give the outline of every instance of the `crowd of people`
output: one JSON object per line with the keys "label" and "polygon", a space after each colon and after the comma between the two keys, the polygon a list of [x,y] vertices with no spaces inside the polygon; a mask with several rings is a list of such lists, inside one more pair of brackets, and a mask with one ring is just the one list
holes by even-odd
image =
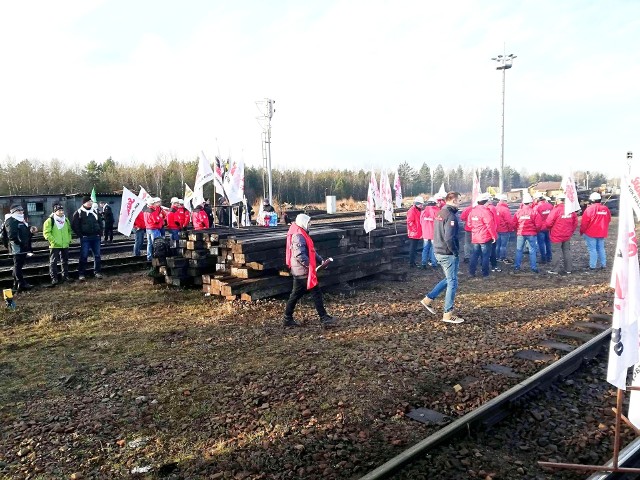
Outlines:
{"label": "crowd of people", "polygon": [[[445,199],[435,198],[425,201],[422,196],[417,196],[407,214],[407,233],[409,240],[409,268],[441,267],[445,276],[420,302],[431,314],[437,314],[432,301],[446,289],[442,321],[450,323],[461,323],[465,320],[453,313],[455,296],[458,284],[459,256],[463,255],[463,263],[468,264],[468,272],[471,277],[476,277],[478,264],[483,277],[503,270],[498,264],[513,265],[514,272],[521,271],[525,245],[528,249],[530,272],[539,273],[539,264],[551,264],[554,252],[562,258],[561,269],[547,271],[551,274],[571,275],[573,268],[571,249],[571,239],[578,226],[578,216],[576,212],[565,214],[565,196],[561,193],[554,198],[554,205],[541,193],[536,193],[535,199],[528,193],[523,194],[522,203],[512,216],[505,194],[494,197],[486,193],[478,196],[476,205],[468,206],[458,214],[460,196],[459,192],[449,192]],[[584,237],[589,256],[589,268],[593,270],[606,268],[607,262],[604,241],[608,234],[611,212],[601,201],[601,195],[594,191],[589,198],[589,204],[582,214],[579,230],[580,235]],[[514,261],[508,258],[509,241],[513,234],[516,238]],[[460,251],[459,222],[464,222],[464,244]],[[416,255],[422,251],[421,264],[416,263]]]}

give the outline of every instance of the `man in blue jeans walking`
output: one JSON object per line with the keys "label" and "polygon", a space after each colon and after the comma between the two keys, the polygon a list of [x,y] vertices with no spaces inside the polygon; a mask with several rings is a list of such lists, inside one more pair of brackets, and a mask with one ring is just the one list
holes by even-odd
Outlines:
{"label": "man in blue jeans walking", "polygon": [[435,298],[446,290],[444,304],[443,322],[457,324],[465,321],[453,313],[454,301],[458,283],[459,255],[458,224],[457,212],[460,201],[460,192],[449,192],[445,199],[445,205],[435,217],[434,226],[434,237],[433,241],[436,259],[444,271],[445,277],[421,300],[421,304],[431,313],[435,315],[436,311],[432,304]]}

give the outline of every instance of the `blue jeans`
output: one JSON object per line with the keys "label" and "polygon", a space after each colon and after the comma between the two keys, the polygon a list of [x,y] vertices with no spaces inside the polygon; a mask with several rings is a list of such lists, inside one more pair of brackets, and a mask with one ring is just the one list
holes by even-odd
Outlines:
{"label": "blue jeans", "polygon": [[85,236],[81,237],[81,247],[78,270],[79,276],[85,276],[85,273],[89,251],[91,251],[94,257],[94,273],[100,273],[101,269],[100,244],[101,240],[99,234],[94,236]]}
{"label": "blue jeans", "polygon": [[514,265],[514,269],[519,270],[521,264],[523,253],[523,248],[526,241],[529,245],[529,253],[530,267],[532,271],[537,272],[537,259],[536,259],[538,248],[537,235],[530,235],[526,236],[518,235],[516,241],[516,253]]}
{"label": "blue jeans", "polygon": [[446,255],[434,254],[437,260],[444,272],[445,276],[426,296],[433,300],[446,289],[444,304],[444,311],[445,313],[453,310],[455,296],[458,284],[458,280],[457,278],[459,266],[459,257],[451,255]]}
{"label": "blue jeans", "polygon": [[179,239],[179,234],[180,230],[172,229],[169,230],[171,240],[178,241]]}
{"label": "blue jeans", "polygon": [[424,266],[427,264],[427,260],[431,262],[432,266],[437,266],[437,259],[436,259],[433,247],[433,241],[428,239],[424,239],[424,244],[422,252],[421,264]]}
{"label": "blue jeans", "polygon": [[507,248],[510,236],[510,232],[506,232],[502,233],[498,233],[497,257],[501,260],[506,259]]}
{"label": "blue jeans", "polygon": [[541,261],[551,262],[552,256],[552,251],[551,247],[550,234],[548,230],[544,231],[538,232],[537,237],[538,245],[540,252],[541,257]]}
{"label": "blue jeans", "polygon": [[139,256],[141,254],[141,250],[143,243],[145,235],[145,229],[137,229],[135,232],[133,253],[135,256]]}
{"label": "blue jeans", "polygon": [[152,260],[153,244],[153,240],[162,236],[162,233],[160,229],[146,229],[147,243],[147,260],[150,261]]}
{"label": "blue jeans", "polygon": [[489,242],[478,244],[472,244],[472,249],[469,266],[469,272],[471,276],[475,276],[478,261],[481,257],[481,267],[482,275],[486,277],[489,275],[490,258],[493,246],[493,242],[489,241]]}
{"label": "blue jeans", "polygon": [[591,269],[595,269],[599,258],[602,269],[606,267],[606,254],[604,246],[604,238],[599,238],[591,237],[585,234],[584,235],[586,244],[589,254],[589,266]]}

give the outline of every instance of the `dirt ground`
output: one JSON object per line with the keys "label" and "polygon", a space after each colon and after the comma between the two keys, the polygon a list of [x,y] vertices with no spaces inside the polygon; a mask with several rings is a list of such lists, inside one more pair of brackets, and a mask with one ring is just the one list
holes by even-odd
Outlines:
{"label": "dirt ground", "polygon": [[[607,244],[609,269],[589,271],[584,241],[576,235],[573,241],[574,274],[567,276],[527,273],[526,256],[522,273],[498,272],[486,279],[469,277],[463,264],[455,309],[468,321],[459,325],[447,325],[421,307],[418,300],[443,276],[441,271],[410,270],[408,282],[373,280],[357,283],[355,296],[325,295],[329,312],[340,318],[340,328],[323,332],[308,299],[297,308],[297,318],[305,324],[301,329],[283,329],[280,324],[285,301],[282,297],[248,304],[203,297],[201,292],[152,285],[144,273],[126,274],[17,295],[17,310],[0,309],[0,478],[116,478],[136,474],[143,478],[268,478],[343,479],[358,478],[435,430],[404,417],[414,407],[432,408],[454,419],[503,392],[517,381],[483,371],[484,364],[502,363],[527,376],[543,366],[515,358],[512,354],[523,348],[533,348],[553,330],[587,318],[589,313],[611,313],[613,294],[608,286],[617,224],[614,219]],[[467,376],[486,379],[458,393],[452,388]],[[398,270],[405,270],[406,261],[398,262]]]}

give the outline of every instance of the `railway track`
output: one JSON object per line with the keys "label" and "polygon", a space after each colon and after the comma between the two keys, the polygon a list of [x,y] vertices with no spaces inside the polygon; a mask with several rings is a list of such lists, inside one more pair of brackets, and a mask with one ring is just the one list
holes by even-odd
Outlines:
{"label": "railway track", "polygon": [[[548,388],[560,379],[566,379],[582,366],[584,362],[594,358],[605,349],[610,339],[610,315],[590,315],[590,322],[576,322],[572,329],[559,329],[554,334],[554,339],[543,342],[538,346],[563,354],[559,359],[473,411],[448,424],[362,477],[361,480],[375,480],[391,478],[413,467],[441,446],[454,443],[458,440],[489,428],[516,412],[526,410],[526,402],[532,395]],[[406,416],[428,424],[438,424],[444,417],[436,412],[424,409],[415,409]],[[628,446],[620,457],[621,467],[623,459],[630,464],[640,461],[640,440]],[[517,352],[515,356],[533,361],[542,361],[549,358],[548,354],[533,349]],[[499,374],[512,375],[508,368],[497,365],[489,365],[486,369]],[[593,480],[599,479],[620,478],[600,473],[596,476],[592,476]],[[402,478],[412,478],[410,475]]]}

